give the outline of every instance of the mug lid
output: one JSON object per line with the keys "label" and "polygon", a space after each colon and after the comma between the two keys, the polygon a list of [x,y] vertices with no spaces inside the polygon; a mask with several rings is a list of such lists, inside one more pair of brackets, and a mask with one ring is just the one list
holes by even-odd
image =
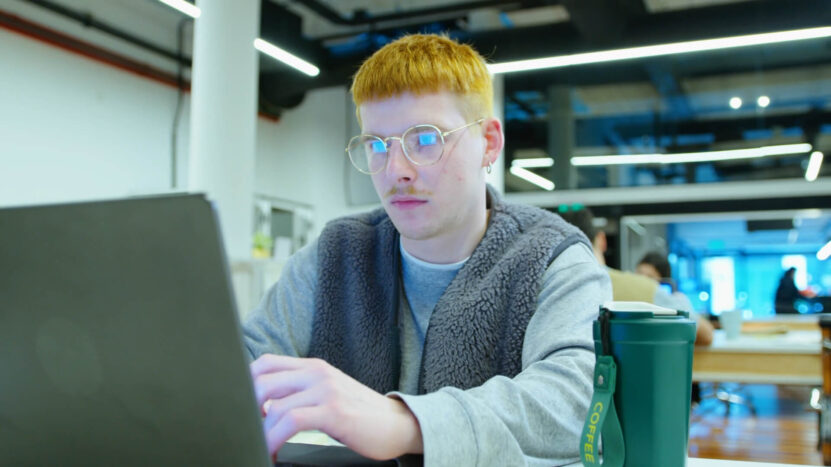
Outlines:
{"label": "mug lid", "polygon": [[650,303],[638,301],[608,301],[603,303],[603,308],[610,312],[635,313],[650,313],[654,316],[671,316],[678,315],[678,311],[676,310],[659,306]]}

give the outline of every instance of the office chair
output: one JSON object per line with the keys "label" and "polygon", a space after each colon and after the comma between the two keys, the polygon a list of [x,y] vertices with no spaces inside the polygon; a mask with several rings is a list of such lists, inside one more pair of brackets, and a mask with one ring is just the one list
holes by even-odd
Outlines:
{"label": "office chair", "polygon": [[707,392],[703,392],[700,399],[699,408],[705,400],[713,399],[723,402],[725,409],[725,416],[730,416],[731,407],[736,405],[746,407],[752,416],[756,417],[756,409],[749,395],[744,391],[742,383],[721,383],[716,382],[712,383],[702,383],[702,385],[707,384],[711,386]]}

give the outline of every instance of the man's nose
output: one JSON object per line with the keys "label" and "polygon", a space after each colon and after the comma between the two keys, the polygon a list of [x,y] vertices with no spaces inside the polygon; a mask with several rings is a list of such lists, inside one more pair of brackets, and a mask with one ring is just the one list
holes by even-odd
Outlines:
{"label": "man's nose", "polygon": [[415,168],[404,153],[401,140],[390,140],[388,147],[388,159],[386,168],[388,176],[400,180],[405,180],[414,179],[416,172]]}

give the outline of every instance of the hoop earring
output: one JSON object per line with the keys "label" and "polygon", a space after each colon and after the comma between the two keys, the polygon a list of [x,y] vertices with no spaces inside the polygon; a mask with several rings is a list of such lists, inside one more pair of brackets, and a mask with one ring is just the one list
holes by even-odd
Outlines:
{"label": "hoop earring", "polygon": [[491,174],[492,172],[492,163],[489,163],[487,167],[486,168],[486,172],[487,174]]}

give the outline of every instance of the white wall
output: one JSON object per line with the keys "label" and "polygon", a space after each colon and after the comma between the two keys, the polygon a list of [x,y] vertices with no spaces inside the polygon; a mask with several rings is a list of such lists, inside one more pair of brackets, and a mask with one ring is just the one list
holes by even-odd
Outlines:
{"label": "white wall", "polygon": [[[0,206],[106,198],[170,191],[171,132],[177,93],[173,88],[14,33],[0,28]],[[310,208],[314,235],[331,218],[365,208],[346,207],[343,170],[349,169],[343,150],[346,142],[348,95],[344,87],[319,90],[309,93],[301,106],[285,113],[279,123],[259,118],[258,131],[255,193]],[[177,188],[184,189],[187,178],[189,101],[186,97],[179,128]]]}
{"label": "white wall", "polygon": [[[121,30],[170,51],[177,51],[177,27],[181,20],[186,17],[164,4],[155,0],[57,0],[52,3],[57,3],[79,12],[91,14],[93,18],[104,23],[116,25]],[[122,56],[128,57],[157,69],[170,73],[175,73],[178,67],[176,61],[92,27],[88,27],[80,21],[53,12],[35,4],[18,0],[0,0],[0,10],[77,39],[97,46]],[[183,52],[185,56],[192,56],[192,45],[193,21],[185,23],[183,38]]]}
{"label": "white wall", "polygon": [[365,210],[375,205],[348,207],[346,197],[345,178],[353,169],[344,150],[355,117],[351,110],[350,95],[343,86],[321,89],[308,93],[301,106],[283,114],[279,124],[274,125],[261,120],[258,129],[256,194],[313,207],[315,221],[312,234],[316,235],[328,220],[346,214]]}
{"label": "white wall", "polygon": [[170,134],[176,95],[175,89],[4,30],[0,28],[0,202],[2,206],[118,196],[162,191],[169,188]]}

